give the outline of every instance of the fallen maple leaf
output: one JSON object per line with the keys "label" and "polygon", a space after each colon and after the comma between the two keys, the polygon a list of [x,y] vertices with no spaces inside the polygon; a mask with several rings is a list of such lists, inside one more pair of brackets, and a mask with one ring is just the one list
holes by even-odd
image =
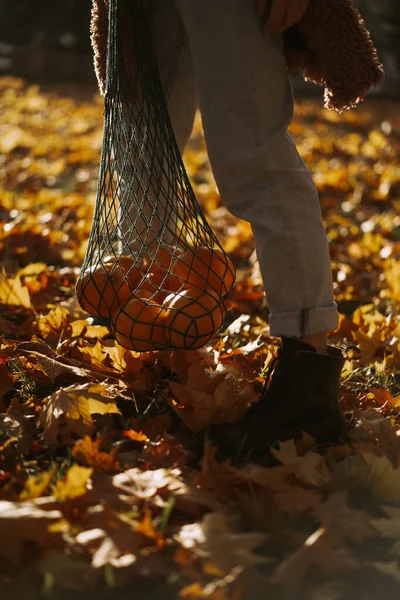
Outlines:
{"label": "fallen maple leaf", "polygon": [[154,527],[151,516],[151,511],[147,507],[142,518],[136,526],[136,532],[152,541],[159,550],[165,546],[165,539],[161,532],[157,531]]}
{"label": "fallen maple leaf", "polygon": [[373,538],[376,534],[376,529],[371,522],[371,517],[364,511],[360,509],[354,509],[349,506],[348,499],[349,495],[347,491],[341,491],[330,496],[326,501],[315,506],[313,513],[321,523],[323,528],[329,533],[329,537],[336,547],[340,546],[344,540],[354,542],[361,542],[368,538]]}
{"label": "fallen maple leaf", "polygon": [[51,346],[57,347],[61,339],[66,335],[69,325],[69,313],[68,308],[58,305],[46,315],[39,317],[37,325],[41,335],[47,342]]}
{"label": "fallen maple leaf", "polygon": [[333,471],[336,476],[342,483],[350,488],[354,488],[369,489],[382,503],[393,505],[400,505],[400,468],[395,468],[387,456],[378,456],[371,451],[370,453],[364,451],[355,456],[350,456],[339,462],[333,465]]}
{"label": "fallen maple leaf", "polygon": [[73,500],[84,496],[87,492],[91,477],[93,472],[93,468],[88,468],[77,465],[73,465],[67,472],[67,473],[63,480],[57,482],[54,493],[55,498],[61,501]]}
{"label": "fallen maple leaf", "polygon": [[40,473],[36,475],[31,476],[26,480],[23,492],[20,494],[19,499],[22,501],[27,500],[31,500],[43,496],[48,489],[55,474],[56,470],[53,466],[49,471],[45,471]]}
{"label": "fallen maple leaf", "polygon": [[8,412],[0,415],[0,435],[4,436],[7,439],[13,439],[15,442],[13,453],[26,453],[31,448],[34,430],[33,424],[17,409],[9,408]]}
{"label": "fallen maple leaf", "polygon": [[[30,355],[35,357],[38,364],[42,367],[43,371],[50,379],[54,383],[58,380],[64,378],[67,380],[72,378],[74,380],[84,379],[89,380],[93,380],[94,378],[90,370],[75,366],[76,365],[66,364],[49,356],[46,356],[37,352],[32,351]],[[63,357],[59,357],[64,361]]]}
{"label": "fallen maple leaf", "polygon": [[77,534],[75,540],[79,550],[86,549],[91,555],[92,565],[94,569],[99,569],[108,565],[118,568],[124,568],[128,567],[136,562],[139,555],[142,544],[140,534],[136,532],[135,523],[122,514],[117,513],[106,506],[100,507],[90,517],[88,524],[90,528]]}
{"label": "fallen maple leaf", "polygon": [[380,389],[372,387],[369,389],[369,393],[373,394],[375,400],[382,406],[386,404],[396,407],[399,402],[399,398],[394,398],[392,394],[386,389]]}
{"label": "fallen maple leaf", "polygon": [[295,443],[292,439],[280,444],[279,449],[272,449],[274,456],[278,459],[281,464],[296,467],[294,472],[297,478],[302,481],[317,487],[330,482],[332,476],[323,457],[319,454],[315,452],[308,452],[302,456],[298,455]]}
{"label": "fallen maple leaf", "polygon": [[11,278],[7,278],[6,274],[3,271],[0,275],[0,303],[2,304],[18,306],[22,306],[26,308],[32,308],[29,292],[26,286],[22,285],[20,277]]}
{"label": "fallen maple leaf", "polygon": [[296,592],[300,592],[308,574],[314,569],[317,568],[325,573],[339,573],[349,572],[361,569],[362,564],[348,549],[342,548],[336,549],[332,544],[324,529],[321,528],[308,537],[301,548],[285,558],[275,571],[272,580],[275,583],[279,583],[292,593]]}
{"label": "fallen maple leaf", "polygon": [[[204,391],[195,385],[186,384],[170,381],[169,386],[174,398],[170,400],[170,404],[177,414],[189,428],[196,432],[211,424],[216,423],[234,422],[240,419],[252,403],[258,399],[258,395],[251,384],[244,380],[232,377],[226,372],[203,380],[201,386],[209,391]],[[194,381],[198,383],[197,376]]]}
{"label": "fallen maple leaf", "polygon": [[64,422],[70,432],[82,436],[90,433],[94,427],[94,422],[91,415],[121,414],[115,403],[115,397],[110,386],[99,384],[86,383],[81,385],[72,385],[66,388],[59,390],[46,399],[39,418],[40,423],[44,428],[44,435],[53,442],[56,443],[59,430],[61,426]]}
{"label": "fallen maple leaf", "polygon": [[269,538],[266,534],[259,532],[235,532],[227,514],[223,512],[213,512],[204,516],[202,522],[184,525],[174,537],[182,546],[202,558],[216,565],[226,573],[237,566],[244,567],[259,565],[268,562],[268,559],[254,553],[254,549],[263,544]]}
{"label": "fallen maple leaf", "polygon": [[83,319],[79,320],[75,320],[70,323],[71,333],[71,338],[76,338],[81,337],[89,339],[101,339],[111,334],[107,327],[99,325],[90,325],[87,320]]}
{"label": "fallen maple leaf", "polygon": [[142,443],[148,442],[149,440],[148,436],[144,434],[140,431],[136,431],[131,429],[129,430],[124,431],[123,436],[124,438],[128,439]]}
{"label": "fallen maple leaf", "polygon": [[76,459],[90,467],[98,469],[101,471],[108,472],[117,471],[119,466],[116,458],[117,448],[113,449],[109,452],[104,452],[100,450],[103,440],[99,438],[92,440],[89,436],[85,436],[82,440],[78,440],[73,447],[71,454]]}

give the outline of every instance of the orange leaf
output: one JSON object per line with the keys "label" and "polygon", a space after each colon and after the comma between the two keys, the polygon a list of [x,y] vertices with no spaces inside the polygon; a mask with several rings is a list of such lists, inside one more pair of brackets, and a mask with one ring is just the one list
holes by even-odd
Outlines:
{"label": "orange leaf", "polygon": [[142,431],[139,432],[132,429],[123,432],[123,437],[137,442],[148,442],[149,440],[150,439],[146,435],[142,433]]}
{"label": "orange leaf", "polygon": [[149,509],[145,509],[144,515],[142,521],[139,522],[136,528],[137,532],[153,541],[155,546],[159,549],[163,548],[165,544],[165,540],[162,534],[155,530],[151,518],[151,512]]}
{"label": "orange leaf", "polygon": [[116,457],[117,449],[113,449],[108,453],[100,450],[102,439],[100,438],[93,440],[87,434],[83,439],[76,442],[71,453],[73,457],[90,467],[98,468],[96,469],[107,472],[117,471],[119,466]]}

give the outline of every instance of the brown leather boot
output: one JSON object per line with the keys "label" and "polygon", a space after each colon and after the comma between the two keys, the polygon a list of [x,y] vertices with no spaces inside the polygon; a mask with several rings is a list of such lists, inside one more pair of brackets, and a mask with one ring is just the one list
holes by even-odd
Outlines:
{"label": "brown leather boot", "polygon": [[223,454],[232,456],[240,450],[242,454],[257,455],[261,452],[266,451],[271,444],[300,436],[303,431],[309,433],[319,442],[333,442],[340,438],[344,430],[344,425],[339,409],[337,396],[340,377],[344,362],[343,354],[338,348],[328,347],[328,355],[318,354],[312,346],[291,338],[282,338],[282,344],[275,359],[271,363],[268,370],[265,386],[259,402],[250,409],[239,423],[209,427],[208,436],[220,449]]}

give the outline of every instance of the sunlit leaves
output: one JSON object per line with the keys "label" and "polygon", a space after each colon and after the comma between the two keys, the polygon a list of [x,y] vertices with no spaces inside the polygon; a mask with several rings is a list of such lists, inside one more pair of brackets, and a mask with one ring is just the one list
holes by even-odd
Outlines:
{"label": "sunlit leaves", "polygon": [[263,466],[218,460],[216,451],[198,432],[209,423],[238,420],[259,396],[269,360],[275,355],[278,340],[269,338],[265,298],[250,225],[237,220],[224,209],[209,166],[199,115],[184,158],[198,198],[221,241],[236,263],[238,278],[231,296],[233,308],[226,330],[206,348],[195,352],[134,353],[115,344],[108,328],[87,318],[74,297],[75,280],[85,252],[92,216],[101,143],[102,103],[97,99],[84,102],[45,94],[14,79],[0,79],[0,91],[4,125],[0,145],[0,262],[0,557],[0,586],[2,597],[35,597],[55,591],[76,593],[111,585],[135,594],[144,575],[164,581],[167,597],[173,584],[175,597],[233,600],[290,595],[336,600],[363,596],[353,582],[372,581],[364,596],[381,598],[386,585],[395,586],[391,598],[399,595],[400,470],[399,401],[400,346],[399,127],[397,109],[362,108],[339,117],[321,110],[315,102],[299,104],[291,130],[314,175],[320,193],[331,253],[336,297],[341,311],[338,329],[330,337],[334,344],[346,343],[346,360],[339,400],[352,428],[343,445],[320,448],[308,437],[275,446]]}

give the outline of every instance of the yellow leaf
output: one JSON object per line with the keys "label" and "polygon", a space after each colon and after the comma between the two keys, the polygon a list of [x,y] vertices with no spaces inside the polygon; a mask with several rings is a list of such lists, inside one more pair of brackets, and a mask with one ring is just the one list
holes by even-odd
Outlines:
{"label": "yellow leaf", "polygon": [[38,327],[41,334],[45,339],[49,336],[54,334],[59,335],[68,327],[69,323],[69,312],[67,308],[58,305],[57,307],[53,309],[46,315],[39,318],[38,323]]}
{"label": "yellow leaf", "polygon": [[21,280],[18,276],[13,279],[7,277],[4,272],[0,274],[0,303],[18,306],[22,306],[26,308],[31,308],[31,302],[29,292],[26,286],[22,285]]}
{"label": "yellow leaf", "polygon": [[93,472],[93,468],[82,467],[74,464],[68,471],[64,480],[58,481],[55,490],[54,495],[59,501],[72,500],[78,498],[86,494],[88,489],[88,484]]}
{"label": "yellow leaf", "polygon": [[50,484],[54,476],[55,472],[55,467],[46,472],[42,472],[36,475],[30,476],[26,482],[25,487],[23,491],[20,495],[20,500],[29,500],[43,496]]}
{"label": "yellow leaf", "polygon": [[114,471],[118,470],[118,462],[115,457],[117,450],[116,448],[109,452],[100,451],[100,447],[102,443],[102,438],[97,438],[96,440],[92,440],[89,436],[85,436],[82,440],[77,441],[74,446],[71,453],[73,457],[91,467],[93,467],[106,472]]}
{"label": "yellow leaf", "polygon": [[0,152],[3,154],[7,154],[13,151],[14,149],[19,147],[30,148],[35,144],[35,137],[33,136],[24,129],[15,125],[8,125],[5,130],[0,139]]}
{"label": "yellow leaf", "polygon": [[179,593],[179,597],[182,598],[187,599],[204,598],[204,595],[202,586],[197,582],[188,585],[181,589]]}
{"label": "yellow leaf", "polygon": [[116,405],[114,396],[112,392],[112,388],[101,384],[86,383],[81,385],[72,385],[66,388],[57,391],[47,398],[40,414],[40,422],[44,429],[44,435],[49,439],[55,443],[57,439],[59,429],[62,424],[65,423],[69,431],[78,435],[83,436],[90,433],[95,425],[91,415],[98,414],[121,414]]}
{"label": "yellow leaf", "polygon": [[36,276],[48,270],[49,266],[44,263],[32,263],[19,270],[17,274],[20,277],[29,277]]}

